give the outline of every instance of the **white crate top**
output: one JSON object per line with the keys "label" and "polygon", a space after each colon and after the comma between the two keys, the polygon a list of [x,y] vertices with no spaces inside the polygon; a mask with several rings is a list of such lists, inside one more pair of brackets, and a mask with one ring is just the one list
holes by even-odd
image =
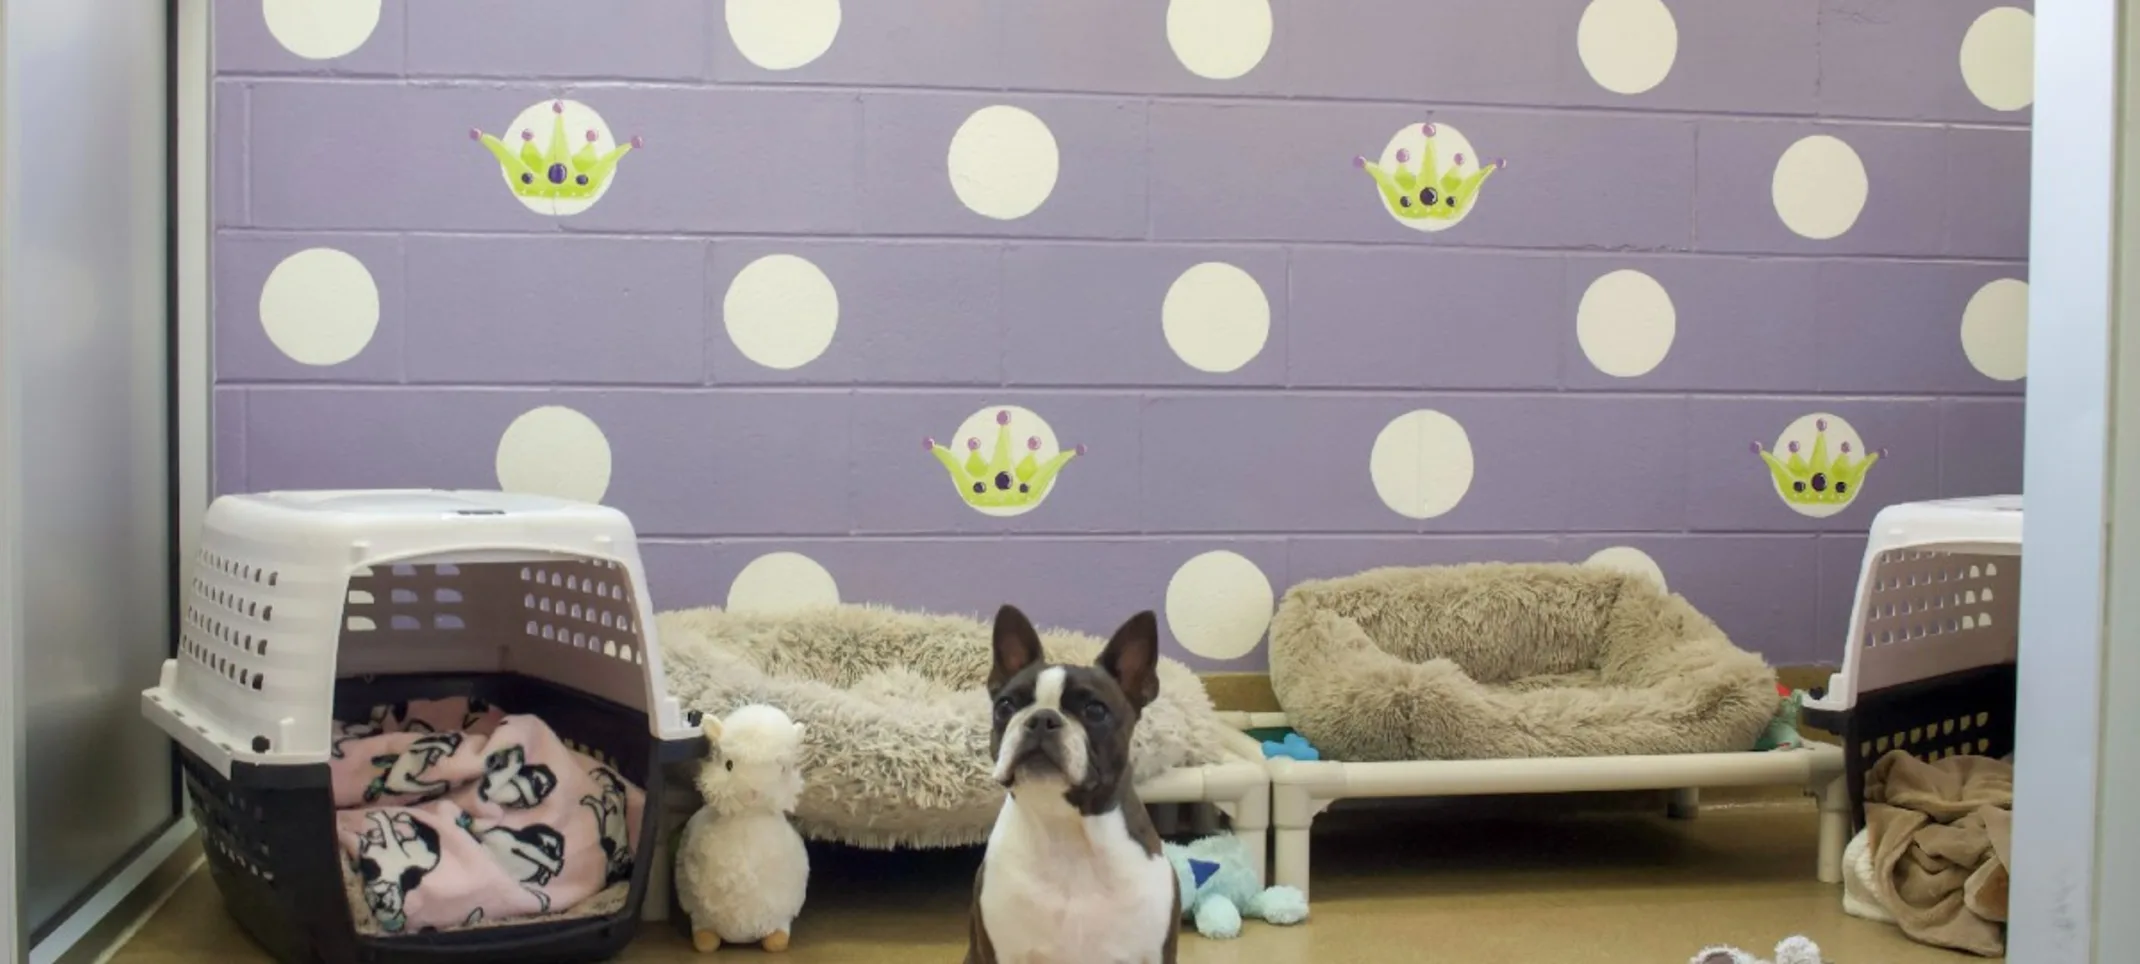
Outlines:
{"label": "white crate top", "polygon": [[[2020,556],[2024,521],[2022,495],[1995,495],[1894,504],[1879,511],[1870,527],[1844,650],[1843,669],[1832,674],[1824,696],[1804,701],[1804,708],[1834,712],[1853,708],[1866,673],[1867,652],[1876,648],[1867,635],[1878,635],[1876,658],[1884,662],[1874,676],[1896,676],[1895,666],[1907,666],[1910,679],[1947,665],[1959,669],[1998,660],[2005,637],[1994,641],[1981,631],[1972,636],[1967,630],[1976,615],[1940,610],[1934,613],[1903,611],[1903,621],[1932,627],[1930,634],[1910,635],[1898,630],[1877,632],[1876,618],[1894,619],[1896,606],[1891,604],[1884,613],[1872,613],[1876,593],[1901,591],[1908,594],[1954,595],[1976,604],[1978,590],[1989,600],[1991,592],[1975,584],[1919,588],[1881,585],[1883,558],[1892,553],[1931,553],[1977,556]],[[1895,564],[1906,566],[1929,564],[1906,555],[1894,557]],[[1940,634],[1943,621],[1951,621],[1962,633]],[[2005,597],[2000,611],[2009,611],[2015,600]],[[1970,580],[1980,577],[1971,569]]]}
{"label": "white crate top", "polygon": [[506,511],[532,514],[591,510],[614,512],[603,507],[546,496],[486,490],[386,489],[378,490],[327,490],[275,491],[224,496],[232,506],[251,504],[290,512],[364,516],[370,518]]}
{"label": "white crate top", "polygon": [[349,565],[466,545],[586,553],[602,542],[629,543],[635,539],[628,517],[614,508],[542,496],[479,490],[410,490],[284,491],[222,496],[210,506],[204,527],[211,533],[232,532],[265,539],[296,538],[321,541],[320,549],[361,541],[366,545],[347,559]]}
{"label": "white crate top", "polygon": [[2023,504],[2021,495],[1998,495],[1896,504],[1883,508],[1876,516],[1869,533],[1869,552],[1939,545],[1943,550],[2019,555],[2023,524]]}

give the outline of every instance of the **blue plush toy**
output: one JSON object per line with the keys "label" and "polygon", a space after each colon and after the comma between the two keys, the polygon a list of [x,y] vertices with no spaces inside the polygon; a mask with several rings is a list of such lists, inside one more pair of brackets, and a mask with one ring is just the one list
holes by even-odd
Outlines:
{"label": "blue plush toy", "polygon": [[1303,761],[1319,761],[1319,753],[1300,733],[1288,731],[1280,741],[1265,740],[1260,742],[1265,758],[1288,758]]}
{"label": "blue plush toy", "polygon": [[1308,918],[1307,900],[1298,889],[1285,886],[1260,888],[1246,844],[1229,833],[1197,839],[1186,845],[1164,843],[1163,851],[1177,873],[1184,917],[1193,920],[1199,933],[1210,939],[1232,939],[1240,934],[1243,917],[1260,919],[1275,925],[1292,925]]}

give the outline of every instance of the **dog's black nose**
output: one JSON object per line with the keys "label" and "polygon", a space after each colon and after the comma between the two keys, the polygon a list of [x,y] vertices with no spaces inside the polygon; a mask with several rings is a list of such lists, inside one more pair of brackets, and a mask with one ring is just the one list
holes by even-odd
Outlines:
{"label": "dog's black nose", "polygon": [[1057,711],[1048,709],[1034,711],[1027,719],[1025,726],[1030,731],[1051,731],[1060,729],[1063,723],[1062,717]]}

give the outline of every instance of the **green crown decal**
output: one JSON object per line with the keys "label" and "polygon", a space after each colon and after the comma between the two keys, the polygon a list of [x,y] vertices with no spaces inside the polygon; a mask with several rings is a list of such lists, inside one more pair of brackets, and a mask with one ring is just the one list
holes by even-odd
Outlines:
{"label": "green crown decal", "polygon": [[1850,443],[1844,441],[1832,461],[1829,457],[1825,434],[1827,420],[1816,420],[1816,433],[1809,456],[1802,454],[1798,442],[1787,443],[1787,459],[1765,450],[1759,442],[1752,443],[1751,450],[1766,462],[1780,495],[1788,502],[1800,504],[1841,504],[1850,502],[1856,495],[1868,471],[1885,453],[1875,451],[1854,459]]}
{"label": "green crown decal", "polygon": [[977,436],[966,439],[967,454],[962,462],[951,450],[932,439],[925,440],[926,447],[948,471],[962,498],[975,508],[1017,508],[1036,505],[1046,494],[1053,480],[1068,461],[1086,451],[1083,445],[1059,452],[1043,463],[1035,456],[1041,445],[1039,437],[1028,437],[1024,457],[1013,462],[1014,445],[1010,427],[1011,413],[1005,410],[996,413],[998,428],[992,459],[984,460],[980,453],[982,442]]}
{"label": "green crown decal", "polygon": [[1396,155],[1397,166],[1392,170],[1385,170],[1378,164],[1360,156],[1354,159],[1355,166],[1363,169],[1374,179],[1390,212],[1400,218],[1410,220],[1454,220],[1474,202],[1483,184],[1492,173],[1507,166],[1505,159],[1482,163],[1467,177],[1459,172],[1466,158],[1459,152],[1446,170],[1439,166],[1435,145],[1436,125],[1429,123],[1421,125],[1426,139],[1423,154],[1416,169],[1405,166],[1411,161],[1409,150],[1399,149]]}
{"label": "green crown decal", "polygon": [[554,120],[547,152],[535,148],[535,131],[524,128],[520,134],[521,144],[516,152],[495,136],[471,128],[470,137],[487,147],[498,159],[514,191],[520,197],[555,199],[590,199],[598,193],[625,153],[644,146],[643,138],[635,137],[603,154],[594,148],[598,135],[594,130],[585,131],[585,143],[576,152],[571,149],[563,115],[564,103],[559,100],[552,105]]}

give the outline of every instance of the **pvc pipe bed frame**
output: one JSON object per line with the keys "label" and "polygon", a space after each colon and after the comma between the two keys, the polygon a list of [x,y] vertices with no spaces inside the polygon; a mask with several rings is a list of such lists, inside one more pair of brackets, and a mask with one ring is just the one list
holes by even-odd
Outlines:
{"label": "pvc pipe bed frame", "polygon": [[1798,750],[1672,755],[1355,763],[1267,759],[1272,795],[1273,854],[1271,883],[1296,887],[1305,895],[1310,889],[1310,834],[1314,818],[1338,800],[1356,798],[1427,797],[1646,790],[1672,790],[1668,815],[1689,820],[1698,812],[1698,787],[1801,786],[1819,802],[1818,880],[1829,884],[1842,880],[1842,855],[1850,832],[1851,808],[1844,777],[1844,754],[1838,746],[1817,743]]}

